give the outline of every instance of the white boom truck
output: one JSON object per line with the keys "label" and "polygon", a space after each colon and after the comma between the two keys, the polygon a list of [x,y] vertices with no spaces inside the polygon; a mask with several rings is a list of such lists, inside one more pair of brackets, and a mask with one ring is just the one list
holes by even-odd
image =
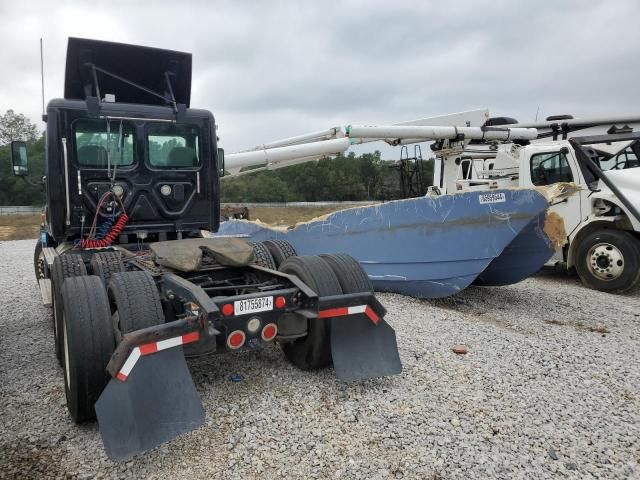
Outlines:
{"label": "white boom truck", "polygon": [[[436,158],[434,183],[443,193],[479,189],[541,186],[561,182],[574,182],[581,187],[580,192],[551,206],[551,210],[563,217],[568,243],[556,252],[547,265],[576,271],[585,285],[596,290],[620,293],[632,289],[640,283],[640,170],[640,141],[639,131],[640,116],[587,119],[576,119],[564,115],[549,118],[544,122],[529,124],[517,124],[510,118],[486,119],[485,125],[514,126],[537,129],[538,137],[531,141],[479,141],[464,139],[439,141],[431,146]],[[589,165],[587,159],[581,157],[584,151],[588,153],[594,165]],[[476,120],[480,112],[468,112],[468,118]],[[576,149],[576,144],[589,145],[587,149]]]}

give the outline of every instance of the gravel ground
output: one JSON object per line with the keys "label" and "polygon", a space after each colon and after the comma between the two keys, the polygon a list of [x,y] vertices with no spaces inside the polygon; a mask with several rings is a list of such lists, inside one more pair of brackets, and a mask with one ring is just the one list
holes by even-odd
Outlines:
{"label": "gravel ground", "polygon": [[[352,384],[339,383],[330,370],[314,373],[300,372],[287,363],[278,349],[214,356],[189,362],[207,413],[206,425],[140,458],[116,465],[105,457],[96,425],[75,426],[66,412],[62,373],[54,359],[50,311],[41,306],[32,271],[32,241],[0,242],[0,471],[0,477],[161,478],[361,478],[640,478],[640,297],[638,292],[620,297],[587,290],[576,279],[546,272],[514,286],[490,289],[470,288],[452,299],[421,301],[397,295],[379,295],[389,311],[387,319],[396,330],[405,372],[395,377]],[[470,352],[462,357],[451,352],[452,345],[467,344]],[[228,377],[240,373],[245,380],[235,383]]]}

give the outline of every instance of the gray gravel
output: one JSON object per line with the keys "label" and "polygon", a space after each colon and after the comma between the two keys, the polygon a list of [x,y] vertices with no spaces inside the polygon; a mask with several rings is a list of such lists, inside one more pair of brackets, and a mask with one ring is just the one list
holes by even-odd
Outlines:
{"label": "gray gravel", "polygon": [[[640,478],[640,297],[637,292],[622,297],[586,290],[576,279],[546,272],[517,285],[490,289],[470,288],[454,298],[426,302],[391,294],[379,295],[389,311],[387,319],[397,331],[404,371],[400,376],[351,384],[338,383],[331,370],[314,373],[300,372],[287,363],[278,349],[210,357],[189,362],[207,413],[206,426],[142,457],[118,465],[106,459],[95,424],[76,427],[66,413],[62,373],[54,359],[50,311],[41,306],[32,271],[32,241],[0,242],[0,478],[22,477],[139,478],[257,478]],[[467,356],[456,356],[450,349],[455,343],[469,346]],[[228,376],[241,373],[245,380],[234,384]]]}

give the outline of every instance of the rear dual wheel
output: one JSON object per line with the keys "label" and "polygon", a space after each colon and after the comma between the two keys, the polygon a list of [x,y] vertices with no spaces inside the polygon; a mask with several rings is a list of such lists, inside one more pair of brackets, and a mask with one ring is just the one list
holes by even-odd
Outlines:
{"label": "rear dual wheel", "polygon": [[268,249],[268,250],[275,261],[276,266],[279,267],[290,257],[297,256],[297,252],[291,243],[285,240],[268,240],[261,243]]}
{"label": "rear dual wheel", "polygon": [[64,362],[65,390],[68,410],[76,424],[95,418],[95,404],[110,379],[105,369],[116,346],[123,334],[162,323],[164,318],[157,288],[152,276],[143,270],[134,272],[114,273],[110,281],[108,293],[104,286],[104,279],[99,276],[79,276],[66,279],[62,291],[63,302],[61,311],[62,325],[61,342]]}
{"label": "rear dual wheel", "polygon": [[44,255],[41,241],[38,240],[35,247],[34,252],[34,271],[37,282],[38,281],[47,277],[46,267]]}
{"label": "rear dual wheel", "polygon": [[[330,296],[351,293],[372,292],[373,288],[367,275],[357,261],[347,254],[326,254],[319,256],[293,256],[285,260],[280,267],[281,272],[295,275],[320,296]],[[307,336],[282,345],[283,352],[290,362],[299,368],[306,370],[320,369],[331,365],[331,319],[307,319]]]}
{"label": "rear dual wheel", "polygon": [[108,294],[113,327],[116,339],[119,343],[123,334],[164,323],[164,315],[157,286],[151,274],[146,271],[131,271],[133,272],[114,273],[109,284]]}
{"label": "rear dual wheel", "polygon": [[[307,336],[282,344],[282,349],[287,359],[297,367],[303,370],[313,370],[327,367],[331,365],[330,323],[329,319],[309,319],[307,323]],[[279,269],[283,273],[295,275],[320,296],[341,295],[342,291],[338,278],[327,262],[318,256],[293,256],[283,262]]]}
{"label": "rear dual wheel", "polygon": [[254,264],[268,269],[277,270],[277,266],[273,256],[267,247],[262,243],[257,243],[249,242],[253,246],[255,259]]}
{"label": "rear dual wheel", "polygon": [[121,253],[117,251],[108,251],[106,252],[98,252],[92,255],[90,265],[92,274],[101,278],[105,287],[108,287],[112,275],[116,273],[121,273],[126,271],[122,258]]}
{"label": "rear dual wheel", "polygon": [[115,341],[107,295],[100,276],[78,276],[65,279],[62,291],[62,317],[61,342],[64,359],[64,376],[67,407],[75,423],[79,423],[95,418],[94,405],[110,378],[105,369],[115,348]]}
{"label": "rear dual wheel", "polygon": [[87,275],[87,271],[82,256],[78,254],[67,253],[55,257],[52,268],[51,276],[52,282],[53,332],[54,330],[54,341],[56,358],[61,366],[64,366],[62,337],[63,321],[62,313],[63,309],[63,304],[62,291],[64,282],[70,278]]}

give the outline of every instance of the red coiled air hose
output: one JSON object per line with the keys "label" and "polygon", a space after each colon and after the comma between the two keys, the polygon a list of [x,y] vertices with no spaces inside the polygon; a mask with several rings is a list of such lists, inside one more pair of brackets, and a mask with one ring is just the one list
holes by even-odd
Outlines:
{"label": "red coiled air hose", "polygon": [[109,233],[105,237],[100,240],[95,240],[85,239],[81,240],[81,248],[102,248],[110,246],[111,244],[118,236],[122,231],[129,218],[126,213],[122,213]]}

